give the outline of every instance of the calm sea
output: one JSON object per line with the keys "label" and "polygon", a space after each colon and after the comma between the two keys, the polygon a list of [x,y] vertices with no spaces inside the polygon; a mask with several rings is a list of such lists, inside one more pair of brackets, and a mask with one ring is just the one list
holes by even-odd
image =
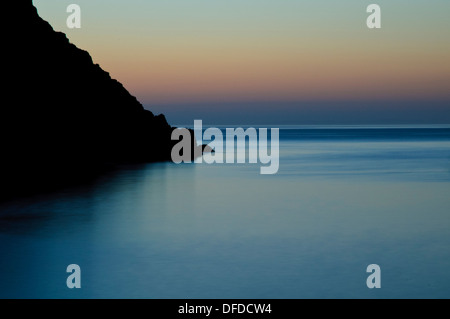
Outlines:
{"label": "calm sea", "polygon": [[[162,163],[122,167],[85,186],[65,189],[55,193],[0,204],[0,298],[450,298],[450,126],[418,127],[414,126],[336,127],[307,126],[303,127],[283,127],[280,131],[280,168],[276,175],[259,175],[260,164],[184,164]],[[81,289],[67,289],[68,264],[78,264],[81,268]],[[381,268],[381,289],[367,289],[368,264],[378,264]]]}

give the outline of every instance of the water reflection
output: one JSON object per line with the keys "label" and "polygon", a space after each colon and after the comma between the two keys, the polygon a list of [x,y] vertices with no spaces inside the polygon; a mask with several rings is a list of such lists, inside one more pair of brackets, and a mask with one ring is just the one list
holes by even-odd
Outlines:
{"label": "water reflection", "polygon": [[[450,183],[448,170],[450,143],[440,137],[437,141],[410,140],[406,142],[345,140],[339,142],[286,139],[281,143],[280,173],[273,176],[259,175],[259,165],[178,165],[165,163],[123,167],[100,178],[90,184],[0,205],[0,297],[17,298],[255,298],[399,297],[448,297],[450,284],[448,269],[450,265],[450,219],[448,215]],[[383,271],[383,289],[370,292],[365,286],[367,264],[378,263]],[[82,272],[82,287],[79,291],[66,288],[66,266],[73,263],[80,265]]]}

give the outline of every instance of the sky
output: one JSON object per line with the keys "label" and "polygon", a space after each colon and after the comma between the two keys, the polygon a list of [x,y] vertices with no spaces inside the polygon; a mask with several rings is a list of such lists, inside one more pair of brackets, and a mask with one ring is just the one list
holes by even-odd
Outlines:
{"label": "sky", "polygon": [[[33,0],[41,16],[57,30],[66,33],[71,42],[90,53],[94,61],[121,83],[147,108],[156,113],[164,113],[171,124],[188,124],[199,118],[210,124],[417,124],[450,123],[450,1],[444,0],[370,0],[188,0]],[[81,8],[81,29],[70,29],[66,26],[67,6],[76,2]],[[381,29],[368,29],[366,6],[376,2],[381,8]]]}

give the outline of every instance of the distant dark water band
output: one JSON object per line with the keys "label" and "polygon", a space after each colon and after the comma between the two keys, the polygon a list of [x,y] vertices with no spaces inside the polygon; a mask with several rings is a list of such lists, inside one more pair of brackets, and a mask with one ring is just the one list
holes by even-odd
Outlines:
{"label": "distant dark water band", "polygon": [[[322,129],[312,128],[304,128],[300,129],[280,129],[279,134],[281,140],[303,140],[326,141],[353,141],[363,140],[372,141],[450,141],[450,128],[363,128],[356,129],[352,128],[326,128]],[[220,128],[224,137],[226,132],[226,128]],[[268,136],[270,139],[270,129],[268,129]]]}

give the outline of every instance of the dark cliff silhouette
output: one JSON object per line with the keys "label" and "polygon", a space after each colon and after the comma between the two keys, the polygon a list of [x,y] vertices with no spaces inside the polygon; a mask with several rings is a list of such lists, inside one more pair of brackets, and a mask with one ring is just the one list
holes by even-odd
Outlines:
{"label": "dark cliff silhouette", "polygon": [[31,0],[15,0],[7,5],[7,10],[2,12],[11,20],[8,28],[2,30],[7,34],[2,45],[2,52],[6,53],[0,116],[1,126],[0,130],[1,154],[0,162],[1,182],[0,198],[49,188],[53,189],[74,180],[83,179],[102,170],[110,164],[161,161],[169,160],[172,147],[171,133],[174,128],[169,125],[163,115],[156,116],[146,109],[118,82],[94,62],[88,53],[71,44],[64,33],[54,31],[50,24],[40,18]]}

